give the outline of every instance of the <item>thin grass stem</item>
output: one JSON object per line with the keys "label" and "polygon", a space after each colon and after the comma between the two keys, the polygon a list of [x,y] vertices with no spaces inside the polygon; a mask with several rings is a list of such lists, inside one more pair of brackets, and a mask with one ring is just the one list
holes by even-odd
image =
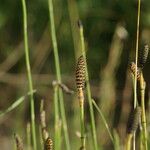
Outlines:
{"label": "thin grass stem", "polygon": [[[52,40],[54,51],[55,64],[56,72],[56,76],[59,83],[61,83],[61,77],[60,64],[59,60],[58,49],[56,37],[56,33],[54,19],[53,4],[52,0],[48,0],[49,13],[50,23],[51,32]],[[59,95],[60,111],[62,120],[64,135],[65,136],[66,148],[68,150],[70,150],[70,143],[69,139],[68,130],[66,118],[64,106],[64,102],[62,90],[60,87],[58,90]]]}
{"label": "thin grass stem", "polygon": [[[139,34],[140,20],[141,5],[141,0],[138,0],[138,6],[137,21],[137,26],[136,41],[136,50],[135,55],[136,53],[135,58],[135,60],[136,68],[134,82],[134,110],[136,108],[137,104],[137,70],[138,56],[139,42]],[[137,149],[135,147],[135,140],[136,142],[135,138],[135,134],[134,132],[133,139],[133,150]]]}
{"label": "thin grass stem", "polygon": [[33,92],[28,92],[28,94],[24,96],[23,96],[18,99],[12,104],[11,103],[11,107],[10,105],[6,110],[2,111],[0,111],[0,119],[2,117],[16,108],[23,102],[24,102],[25,99],[27,95],[31,95],[29,94],[34,93],[37,91],[35,90],[31,91]]}
{"label": "thin grass stem", "polygon": [[92,102],[95,107],[99,113],[105,126],[107,130],[111,140],[114,145],[115,145],[114,139],[112,135],[106,120],[101,110],[92,98]]}

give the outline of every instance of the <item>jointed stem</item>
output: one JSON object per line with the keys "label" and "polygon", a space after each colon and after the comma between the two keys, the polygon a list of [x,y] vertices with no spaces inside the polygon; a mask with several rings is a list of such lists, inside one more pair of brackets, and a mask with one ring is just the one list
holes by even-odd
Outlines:
{"label": "jointed stem", "polygon": [[25,53],[26,65],[28,78],[29,86],[29,91],[31,92],[30,97],[31,113],[31,123],[32,133],[33,149],[35,150],[37,149],[36,138],[35,123],[34,105],[34,100],[32,90],[33,92],[33,86],[31,74],[30,62],[29,55],[28,41],[27,26],[27,13],[25,0],[22,0],[23,16],[23,23],[24,35],[24,39]]}
{"label": "jointed stem", "polygon": [[85,149],[85,132],[84,117],[84,94],[82,88],[78,90],[78,96],[80,108],[80,114],[81,128],[81,147]]}
{"label": "jointed stem", "polygon": [[85,48],[84,39],[83,28],[82,23],[81,25],[79,21],[80,36],[81,40],[81,49],[83,57],[85,61],[86,76],[87,86],[87,92],[88,100],[90,111],[91,122],[92,132],[94,146],[94,150],[98,150],[98,145],[97,141],[96,128],[95,123],[94,112],[92,102],[91,93],[89,81],[88,69],[87,68],[86,55]]}
{"label": "jointed stem", "polygon": [[[60,84],[61,82],[61,76],[60,65],[58,51],[56,36],[56,33],[54,20],[53,5],[53,4],[52,0],[48,0],[49,8],[49,12],[50,22],[51,32],[52,40],[54,51],[55,64],[56,72],[57,80]],[[69,139],[67,126],[66,119],[65,111],[64,106],[64,102],[62,90],[63,89],[59,88],[58,91],[60,106],[60,110],[62,121],[64,133],[66,145],[66,149],[69,150],[70,150],[70,144]]]}
{"label": "jointed stem", "polygon": [[146,120],[145,105],[145,89],[146,85],[143,77],[143,75],[141,72],[140,83],[141,97],[141,109],[142,107],[141,118],[142,127],[143,131],[142,129],[143,135],[142,133],[143,137],[143,141],[144,149],[147,150],[148,149],[147,144],[147,133]]}

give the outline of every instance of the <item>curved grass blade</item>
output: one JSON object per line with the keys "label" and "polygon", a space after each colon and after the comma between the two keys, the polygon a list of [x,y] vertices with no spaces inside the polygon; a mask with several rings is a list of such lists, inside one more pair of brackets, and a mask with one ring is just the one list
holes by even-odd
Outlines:
{"label": "curved grass blade", "polygon": [[7,114],[8,113],[13,110],[21,104],[25,99],[25,98],[31,94],[35,93],[37,91],[35,90],[31,91],[33,92],[28,92],[28,94],[24,96],[23,96],[18,99],[10,106],[5,110],[4,111],[0,111],[0,118]]}

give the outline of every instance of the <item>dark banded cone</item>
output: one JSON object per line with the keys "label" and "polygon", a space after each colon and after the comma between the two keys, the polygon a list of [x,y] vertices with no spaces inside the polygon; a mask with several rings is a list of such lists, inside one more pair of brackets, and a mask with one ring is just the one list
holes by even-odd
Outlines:
{"label": "dark banded cone", "polygon": [[[136,64],[133,62],[132,61],[129,65],[130,70],[133,74],[135,77],[136,68]],[[137,80],[140,80],[141,73],[141,69],[137,67]]]}
{"label": "dark banded cone", "polygon": [[141,113],[141,109],[139,106],[135,108],[131,114],[131,115],[128,121],[127,128],[127,133],[129,134],[133,134],[137,129],[140,121]]}
{"label": "dark banded cone", "polygon": [[85,85],[85,62],[83,56],[80,56],[78,59],[77,65],[76,68],[76,81],[77,89],[81,89],[80,88],[84,89]]}
{"label": "dark banded cone", "polygon": [[50,137],[48,137],[45,142],[44,147],[45,147],[44,150],[52,150],[53,148],[53,143]]}
{"label": "dark banded cone", "polygon": [[149,46],[146,44],[144,47],[144,49],[140,50],[139,51],[138,64],[138,68],[139,66],[142,70],[147,60],[148,55],[149,51]]}

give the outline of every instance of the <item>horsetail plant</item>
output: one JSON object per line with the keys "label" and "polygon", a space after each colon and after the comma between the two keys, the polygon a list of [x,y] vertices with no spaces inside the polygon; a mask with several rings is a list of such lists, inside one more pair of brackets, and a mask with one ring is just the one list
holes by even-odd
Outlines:
{"label": "horsetail plant", "polygon": [[[55,25],[53,8],[53,4],[52,0],[48,0],[49,15],[50,23],[51,34],[53,47],[54,49],[54,56],[55,62],[56,74],[57,80],[60,84],[62,82],[61,78],[61,74],[60,65],[59,58],[58,49],[56,37]],[[60,110],[62,121],[64,134],[66,146],[66,150],[70,150],[70,143],[69,139],[68,130],[66,118],[64,104],[63,93],[61,88],[58,89],[59,100],[60,106]]]}
{"label": "horsetail plant", "polygon": [[91,124],[92,130],[92,136],[93,140],[94,150],[98,150],[98,145],[97,141],[96,128],[95,123],[94,112],[92,103],[91,92],[89,81],[88,69],[87,69],[86,54],[85,48],[84,37],[83,26],[81,21],[79,19],[78,24],[80,34],[81,46],[81,50],[85,63],[85,74],[87,89],[86,87],[87,91],[88,100],[90,111]]}
{"label": "horsetail plant", "polygon": [[[145,45],[144,50],[139,52],[138,64],[137,71],[137,79],[140,85],[141,105],[142,110],[141,114],[142,130],[141,129],[142,133],[142,137],[144,138],[141,138],[142,140],[143,145],[146,150],[147,150],[147,129],[146,120],[145,105],[145,91],[146,85],[143,75],[142,70],[147,60],[149,50],[149,46],[147,45]],[[133,61],[130,65],[130,69],[134,76],[135,78],[136,66],[136,65]]]}
{"label": "horsetail plant", "polygon": [[144,68],[145,63],[146,63],[149,51],[149,47],[148,44],[145,44],[144,49],[140,50],[139,51],[138,63],[138,67],[142,69]]}
{"label": "horsetail plant", "polygon": [[134,134],[136,131],[138,127],[140,121],[141,113],[141,109],[138,105],[133,111],[129,119],[127,126],[127,132],[126,143],[125,148],[126,146],[126,150],[130,150],[131,148],[131,142],[132,138],[134,135]]}
{"label": "horsetail plant", "polygon": [[144,80],[143,74],[141,72],[140,81],[140,85],[141,99],[141,109],[142,107],[141,116],[142,130],[142,138],[143,136],[142,141],[143,145],[145,150],[149,149],[148,148],[147,143],[147,129],[146,118],[145,103],[145,92],[146,84]]}
{"label": "horsetail plant", "polygon": [[85,84],[85,61],[83,57],[84,56],[80,56],[78,60],[77,66],[76,69],[76,80],[77,90],[79,102],[80,108],[80,113],[81,129],[81,148],[79,149],[85,149],[85,131],[84,116],[84,91],[83,91]]}
{"label": "horsetail plant", "polygon": [[24,39],[25,55],[26,65],[28,78],[29,86],[29,91],[31,92],[30,97],[31,114],[31,121],[32,135],[33,149],[35,150],[37,149],[36,136],[35,121],[35,115],[34,108],[35,110],[34,105],[34,100],[32,90],[33,92],[33,86],[31,72],[30,62],[29,55],[28,39],[27,23],[27,13],[26,4],[25,0],[22,0],[22,4],[23,18],[23,27]]}
{"label": "horsetail plant", "polygon": [[[142,127],[143,131],[142,129],[142,136],[143,136],[142,140],[143,146],[145,149],[146,150],[148,149],[147,144],[147,131],[146,118],[145,103],[145,91],[146,85],[143,75],[142,71],[141,73],[140,78],[140,85],[141,101],[142,113],[141,117]],[[139,56],[139,66],[141,69],[142,70],[147,60],[148,55],[149,51],[149,46],[146,44],[143,50],[140,51]]]}

